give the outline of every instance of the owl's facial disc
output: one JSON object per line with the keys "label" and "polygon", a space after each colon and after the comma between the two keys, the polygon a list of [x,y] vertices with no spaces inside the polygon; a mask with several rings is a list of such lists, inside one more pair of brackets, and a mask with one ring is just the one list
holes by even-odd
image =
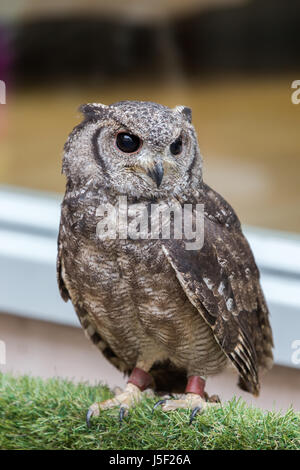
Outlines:
{"label": "owl's facial disc", "polygon": [[[153,183],[158,190],[162,184],[165,177],[170,179],[176,170],[183,150],[186,139],[181,131],[177,131],[177,137],[168,143],[158,149],[153,148],[147,141],[143,141],[140,137],[128,129],[120,128],[114,135],[114,143],[115,149],[123,162],[125,169],[145,182],[150,189],[154,189]],[[152,179],[152,185],[150,182]]]}
{"label": "owl's facial disc", "polygon": [[[157,186],[157,188],[159,188],[162,182],[164,174],[164,167],[162,162],[157,162],[159,163],[154,163],[152,167],[148,169],[147,174],[149,177],[153,179]],[[182,137],[181,135],[171,143],[169,147],[171,155],[179,155],[182,151],[183,142],[182,141]]]}
{"label": "owl's facial disc", "polygon": [[[135,165],[135,170],[141,170],[145,172],[156,184],[157,188],[161,185],[164,174],[164,169],[162,161],[159,161],[146,158],[140,158],[139,164],[137,159],[137,165]],[[137,136],[128,132],[122,131],[117,133],[115,142],[118,149],[123,153],[132,155],[139,152],[143,144],[142,140]],[[171,151],[174,155],[179,153],[179,146],[181,150],[182,141],[180,137],[173,142],[170,147]]]}

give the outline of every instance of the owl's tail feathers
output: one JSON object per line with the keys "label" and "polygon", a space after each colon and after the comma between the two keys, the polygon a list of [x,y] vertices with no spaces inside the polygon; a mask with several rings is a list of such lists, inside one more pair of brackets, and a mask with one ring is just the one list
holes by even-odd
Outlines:
{"label": "owl's tail feathers", "polygon": [[254,327],[254,332],[253,330],[252,336],[254,339],[254,346],[256,351],[258,368],[260,377],[264,375],[267,371],[271,369],[273,365],[273,352],[274,344],[272,331],[269,319],[269,314],[262,290],[259,284],[259,307],[257,313],[257,323]]}
{"label": "owl's tail feathers", "polygon": [[241,376],[239,376],[238,387],[242,390],[250,393],[257,397],[259,396],[260,390],[260,385],[259,383],[255,384],[252,382],[248,381],[244,378]]}
{"label": "owl's tail feathers", "polygon": [[[255,396],[259,396],[260,390],[260,385],[259,381],[255,382],[251,380],[247,380],[247,379],[241,376],[239,376],[238,386],[244,391],[246,391],[254,395]],[[271,352],[269,355],[265,354],[263,361],[261,360],[260,364],[259,365],[259,371],[258,376],[259,380],[262,376],[264,376],[266,372],[272,368],[273,364],[273,357]]]}

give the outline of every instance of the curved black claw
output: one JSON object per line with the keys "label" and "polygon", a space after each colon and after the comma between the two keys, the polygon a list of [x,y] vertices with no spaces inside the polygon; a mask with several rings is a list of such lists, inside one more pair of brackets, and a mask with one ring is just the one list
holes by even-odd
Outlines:
{"label": "curved black claw", "polygon": [[198,406],[194,408],[191,413],[190,418],[189,425],[191,425],[194,419],[197,414],[201,409],[202,408]]}
{"label": "curved black claw", "polygon": [[123,419],[126,414],[127,410],[126,408],[121,406],[119,412],[119,420],[120,424],[122,423]]}
{"label": "curved black claw", "polygon": [[93,412],[90,408],[87,412],[86,417],[86,423],[88,428],[90,428],[91,424],[90,422],[92,415],[93,417]]}
{"label": "curved black claw", "polygon": [[157,401],[153,407],[152,412],[153,413],[155,409],[159,406],[163,404],[167,401],[166,399],[162,399],[162,400]]}

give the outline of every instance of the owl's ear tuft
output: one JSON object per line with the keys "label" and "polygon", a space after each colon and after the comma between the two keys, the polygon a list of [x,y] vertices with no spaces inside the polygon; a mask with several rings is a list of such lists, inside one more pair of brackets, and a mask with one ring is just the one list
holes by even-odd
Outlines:
{"label": "owl's ear tuft", "polygon": [[183,115],[187,122],[191,123],[192,121],[192,112],[191,108],[182,105],[178,105],[174,108],[173,109],[175,112]]}
{"label": "owl's ear tuft", "polygon": [[79,107],[79,111],[84,114],[86,118],[100,117],[103,113],[108,107],[109,106],[99,103],[86,103],[88,104],[83,104]]}

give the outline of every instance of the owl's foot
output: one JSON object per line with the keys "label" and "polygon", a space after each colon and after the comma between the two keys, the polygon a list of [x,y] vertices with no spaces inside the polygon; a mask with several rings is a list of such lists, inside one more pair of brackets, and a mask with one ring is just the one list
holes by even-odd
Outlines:
{"label": "owl's foot", "polygon": [[185,408],[191,409],[191,412],[189,424],[193,424],[192,423],[197,413],[202,412],[209,407],[215,406],[220,406],[220,402],[217,398],[211,397],[210,401],[206,401],[203,397],[197,394],[191,393],[187,393],[178,399],[172,400],[166,399],[168,400],[161,400],[157,402],[154,406],[153,410],[161,405],[163,411],[173,411],[179,409],[187,409]]}
{"label": "owl's foot", "polygon": [[152,391],[147,389],[153,382],[152,376],[143,370],[135,366],[128,380],[128,382],[123,393],[118,387],[115,397],[102,402],[97,402],[90,406],[86,416],[87,427],[90,427],[90,421],[93,416],[97,416],[100,414],[100,410],[105,410],[119,406],[119,419],[121,423],[124,417],[124,416],[128,414],[128,410],[141,400],[144,393],[148,395]]}
{"label": "owl's foot", "polygon": [[120,422],[122,421],[124,416],[128,415],[128,410],[141,400],[143,393],[138,387],[131,383],[128,383],[126,386],[124,391],[115,395],[116,396],[112,398],[101,402],[97,402],[91,405],[87,413],[86,418],[87,426],[90,427],[90,422],[91,418],[95,416],[99,416],[101,410],[105,410],[110,409],[115,407],[119,407],[119,416]]}
{"label": "owl's foot", "polygon": [[166,399],[158,401],[154,406],[153,410],[161,404],[163,411],[172,411],[178,409],[182,409],[187,408],[191,409],[190,422],[191,425],[195,417],[198,412],[202,412],[209,407],[214,406],[220,406],[220,400],[218,396],[214,395],[210,398],[204,391],[205,381],[202,377],[198,376],[190,376],[185,390],[186,393],[177,399],[173,400]]}

